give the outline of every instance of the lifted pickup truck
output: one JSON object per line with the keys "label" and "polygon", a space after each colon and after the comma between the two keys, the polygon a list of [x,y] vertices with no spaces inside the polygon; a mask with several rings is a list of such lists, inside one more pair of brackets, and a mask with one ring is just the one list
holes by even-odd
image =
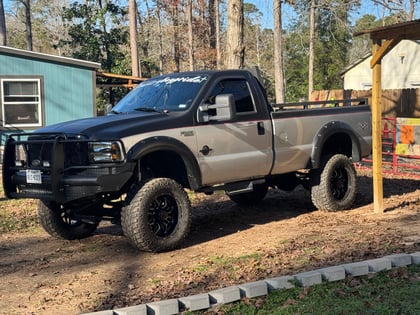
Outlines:
{"label": "lifted pickup truck", "polygon": [[31,133],[10,134],[5,145],[3,163],[3,183],[6,196],[10,198],[39,198],[38,212],[41,225],[52,236],[67,239],[86,238],[94,232],[101,220],[110,220],[115,223],[121,223],[124,234],[138,249],[158,252],[179,247],[189,231],[191,223],[191,206],[185,189],[210,194],[216,190],[224,190],[233,202],[245,205],[262,201],[269,187],[289,191],[301,184],[311,191],[312,202],[319,209],[330,211],[351,208],[356,195],[356,173],[352,163],[371,153],[371,116],[369,105],[353,106],[354,102],[347,100],[341,106],[317,108],[315,104],[286,104],[276,107],[269,104],[259,80],[248,70],[228,70],[168,74],[145,81],[123,98],[108,115],[66,122],[48,126]]}

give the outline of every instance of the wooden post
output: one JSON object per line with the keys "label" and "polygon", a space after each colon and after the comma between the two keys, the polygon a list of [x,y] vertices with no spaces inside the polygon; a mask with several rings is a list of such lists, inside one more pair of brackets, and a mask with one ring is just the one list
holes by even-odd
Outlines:
{"label": "wooden post", "polygon": [[[382,91],[381,80],[381,62],[382,58],[378,58],[372,66],[373,71],[372,84],[372,142],[373,140],[372,154],[373,166],[372,164],[373,184],[374,211],[379,213],[384,211],[383,202],[383,188],[382,165],[382,147],[381,106],[381,95]],[[373,39],[372,54],[374,59],[376,53],[381,49],[381,39]]]}

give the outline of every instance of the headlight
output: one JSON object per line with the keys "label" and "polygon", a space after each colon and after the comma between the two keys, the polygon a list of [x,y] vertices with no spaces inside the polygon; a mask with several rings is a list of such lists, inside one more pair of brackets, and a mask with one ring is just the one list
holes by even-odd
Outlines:
{"label": "headlight", "polygon": [[124,160],[123,151],[120,142],[89,142],[89,153],[90,161],[94,163],[103,162],[101,163],[112,162],[120,162]]}

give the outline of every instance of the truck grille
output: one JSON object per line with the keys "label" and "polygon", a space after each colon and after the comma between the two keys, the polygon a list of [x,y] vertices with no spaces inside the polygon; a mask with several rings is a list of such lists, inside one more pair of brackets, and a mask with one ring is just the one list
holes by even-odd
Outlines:
{"label": "truck grille", "polygon": [[75,166],[85,166],[89,165],[88,154],[88,146],[87,142],[82,141],[75,139],[59,139],[57,142],[57,135],[52,136],[31,136],[25,141],[17,141],[15,145],[15,159],[17,167],[38,168],[46,169],[50,168],[54,158],[53,154],[58,153],[54,151],[54,147],[58,142],[61,149],[62,161],[64,169]]}

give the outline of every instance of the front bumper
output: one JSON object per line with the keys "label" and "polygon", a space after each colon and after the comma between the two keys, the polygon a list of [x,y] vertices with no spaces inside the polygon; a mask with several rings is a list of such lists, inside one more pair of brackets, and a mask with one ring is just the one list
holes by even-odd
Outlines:
{"label": "front bumper", "polygon": [[[64,203],[83,198],[95,198],[99,195],[107,193],[116,193],[120,191],[132,176],[135,165],[124,161],[116,163],[101,163],[95,164],[89,163],[87,156],[87,139],[70,139],[64,135],[58,134],[44,134],[36,135],[14,134],[9,137],[4,148],[3,167],[3,184],[5,195],[9,198],[32,198],[55,201],[60,203]],[[36,176],[29,176],[36,173]]]}

